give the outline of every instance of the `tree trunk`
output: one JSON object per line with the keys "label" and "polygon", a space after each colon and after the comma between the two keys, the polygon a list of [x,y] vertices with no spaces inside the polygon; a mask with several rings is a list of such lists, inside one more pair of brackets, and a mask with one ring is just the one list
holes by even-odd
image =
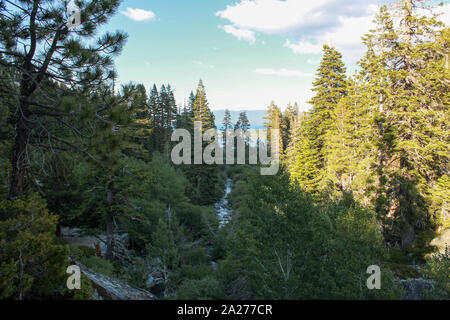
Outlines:
{"label": "tree trunk", "polygon": [[26,163],[27,143],[30,132],[27,122],[30,115],[28,103],[21,99],[18,114],[18,119],[16,125],[16,135],[13,153],[12,164],[12,173],[10,185],[10,189],[8,199],[11,200],[16,200],[22,197],[24,188],[24,182],[26,170]]}
{"label": "tree trunk", "polygon": [[405,217],[406,223],[406,225],[403,230],[401,234],[401,242],[402,248],[407,248],[414,244],[416,240],[416,238],[415,229],[413,224],[408,217]]}
{"label": "tree trunk", "polygon": [[107,234],[106,245],[107,245],[106,252],[106,259],[110,261],[114,260],[113,259],[113,220],[114,216],[112,211],[113,197],[113,186],[114,188],[113,182],[108,183],[107,193],[107,197],[108,209],[106,219],[106,225],[107,231],[106,229]]}
{"label": "tree trunk", "polygon": [[[383,183],[382,181],[384,172],[384,160],[385,162],[384,146],[379,148],[377,158],[377,165],[376,188],[376,198],[379,199],[383,196]],[[384,131],[384,126],[383,122],[384,116],[384,105],[385,99],[383,95],[380,95],[379,100],[379,112],[382,117],[379,121],[378,126],[379,133],[379,138],[381,141],[384,137],[385,132]],[[383,212],[378,207],[377,210],[379,215]]]}
{"label": "tree trunk", "polygon": [[197,182],[196,187],[196,198],[197,204],[200,204],[201,194],[200,188],[201,186],[201,177],[199,173],[196,177]]}

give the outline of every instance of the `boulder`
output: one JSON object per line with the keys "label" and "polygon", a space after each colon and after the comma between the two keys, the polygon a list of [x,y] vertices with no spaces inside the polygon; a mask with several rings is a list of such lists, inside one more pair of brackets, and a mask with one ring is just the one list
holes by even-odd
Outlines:
{"label": "boulder", "polygon": [[437,247],[441,253],[445,253],[445,251],[446,247],[450,247],[450,228],[441,232],[439,236],[432,240],[430,244]]}
{"label": "boulder", "polygon": [[404,291],[405,289],[405,294],[403,298],[403,300],[423,300],[425,297],[426,291],[427,291],[433,288],[433,282],[425,279],[420,278],[418,279],[414,279],[400,280],[401,286],[402,284]]}
{"label": "boulder", "polygon": [[141,289],[135,288],[117,279],[112,278],[89,269],[85,266],[78,262],[74,263],[79,266],[83,274],[85,274],[90,280],[94,289],[94,299],[99,300],[158,300],[155,296],[149,292]]}

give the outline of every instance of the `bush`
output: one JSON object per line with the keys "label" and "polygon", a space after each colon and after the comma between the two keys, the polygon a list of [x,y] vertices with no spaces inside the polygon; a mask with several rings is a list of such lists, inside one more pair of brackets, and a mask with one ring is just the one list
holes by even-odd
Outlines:
{"label": "bush", "polygon": [[448,246],[444,253],[438,253],[427,259],[427,264],[426,268],[424,272],[425,277],[435,281],[435,288],[429,293],[429,297],[436,299],[437,298],[446,300],[450,299],[450,249]]}
{"label": "bush", "polygon": [[69,245],[71,257],[77,261],[81,261],[83,259],[93,256],[95,256],[96,252],[95,249],[90,247],[78,245]]}
{"label": "bush", "polygon": [[94,292],[91,281],[89,279],[86,275],[82,274],[81,277],[81,289],[77,290],[74,290],[64,289],[62,294],[64,299],[73,300],[92,300],[93,298]]}
{"label": "bush", "polygon": [[67,246],[57,244],[55,237],[58,217],[47,211],[45,201],[35,195],[14,201],[0,201],[0,284],[0,299],[35,299],[55,297],[65,285],[69,251]]}
{"label": "bush", "polygon": [[185,280],[177,292],[177,300],[217,300],[224,299],[220,284],[218,280],[211,277],[206,277],[200,280]]}
{"label": "bush", "polygon": [[[384,266],[386,251],[374,212],[364,209],[349,197],[339,202],[329,202],[323,207],[318,205],[296,185],[292,185],[288,176],[281,172],[277,176],[271,177],[256,176],[248,183],[248,189],[240,203],[239,208],[234,208],[234,218],[238,217],[240,223],[231,226],[225,261],[219,267],[219,276],[229,299],[395,299],[401,297],[401,292],[395,283],[393,274]],[[382,269],[381,290],[369,290],[366,285],[368,277],[367,268],[372,265],[378,265]]]}
{"label": "bush", "polygon": [[91,269],[96,272],[103,274],[110,277],[116,277],[116,274],[114,265],[107,260],[104,259],[100,257],[94,256],[89,256],[91,257],[86,257],[81,259],[81,263],[83,263],[87,268]]}

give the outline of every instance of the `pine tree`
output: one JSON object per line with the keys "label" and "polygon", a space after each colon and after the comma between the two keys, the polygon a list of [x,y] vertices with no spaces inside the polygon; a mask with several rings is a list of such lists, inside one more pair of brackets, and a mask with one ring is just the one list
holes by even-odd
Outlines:
{"label": "pine tree", "polygon": [[127,129],[128,131],[126,135],[129,140],[128,144],[124,146],[125,148],[124,153],[132,157],[145,161],[149,161],[151,148],[149,144],[149,138],[151,134],[151,127],[152,127],[147,94],[145,88],[142,84],[138,84],[133,90],[135,90],[132,102],[134,112],[131,126]]}
{"label": "pine tree", "polygon": [[243,132],[247,132],[250,128],[250,123],[247,117],[246,112],[241,112],[239,116],[238,120],[234,127],[235,130],[242,130]]}
{"label": "pine tree", "polygon": [[[120,52],[126,37],[123,33],[108,33],[93,42],[82,39],[88,39],[116,13],[120,4],[120,0],[78,2],[82,15],[81,26],[69,29],[66,23],[66,1],[34,1],[9,1],[15,9],[1,2],[0,27],[0,49],[5,65],[14,69],[19,73],[20,83],[20,91],[17,96],[16,138],[12,160],[13,166],[9,199],[17,199],[23,195],[25,177],[29,167],[27,160],[31,145],[38,146],[40,138],[37,133],[46,131],[46,126],[49,121],[56,121],[77,134],[76,124],[79,119],[73,120],[79,105],[74,101],[68,104],[67,93],[50,98],[38,94],[42,88],[43,83],[47,81],[60,83],[59,90],[65,87],[80,88],[79,93],[94,92],[99,85],[115,78],[112,57]],[[64,148],[73,144],[49,133],[45,141],[51,141],[52,145]],[[23,30],[18,34],[17,30]]]}
{"label": "pine tree", "polygon": [[374,159],[372,140],[373,127],[368,117],[370,116],[368,104],[365,97],[371,96],[364,86],[356,84],[353,80],[348,80],[348,95],[340,100],[335,109],[332,115],[333,124],[327,133],[325,143],[327,147],[325,177],[331,182],[334,189],[348,193],[354,193],[357,200],[367,204],[367,199],[364,197],[366,193],[365,187],[370,179],[373,178],[371,165]]}
{"label": "pine tree", "polygon": [[279,143],[279,156],[283,155],[283,149],[281,132],[282,114],[282,113],[279,107],[272,101],[266,112],[266,117],[264,118],[268,121],[265,124],[267,131],[268,144],[269,148],[272,146],[272,130],[278,130],[278,136],[277,136]]}
{"label": "pine tree", "polygon": [[192,109],[193,109],[193,115],[192,122],[198,121],[202,122],[202,127],[204,131],[210,129],[215,128],[215,122],[214,115],[210,110],[208,101],[206,96],[206,92],[202,79],[199,82]]}
{"label": "pine tree", "polygon": [[173,123],[176,118],[177,114],[177,110],[175,98],[172,90],[170,84],[168,84],[167,87],[162,87],[160,92],[161,104],[161,108],[163,121],[162,125],[164,134],[163,135],[163,145],[164,153],[168,159],[170,153],[171,137],[173,130]]}
{"label": "pine tree", "polygon": [[167,116],[167,125],[169,130],[168,131],[167,140],[170,141],[170,137],[172,133],[173,129],[173,122],[176,118],[178,111],[175,97],[171,87],[169,83],[167,86],[168,97]]}
{"label": "pine tree", "polygon": [[288,155],[291,178],[294,182],[299,183],[303,190],[315,196],[318,196],[319,192],[320,181],[322,180],[322,174],[320,168],[320,161],[319,152],[315,141],[310,139],[312,129],[309,117],[310,117],[307,113],[301,120],[300,124],[292,140],[289,154]]}
{"label": "pine tree", "polygon": [[150,94],[149,100],[148,105],[149,103],[149,111],[155,127],[156,123],[161,123],[160,113],[161,113],[159,108],[161,104],[160,101],[159,93],[157,89],[156,84],[154,84]]}
{"label": "pine tree", "polygon": [[[434,16],[423,16],[418,9],[426,6],[425,1],[401,0],[390,13],[386,7],[382,7],[376,21],[378,27],[364,38],[368,51],[366,58],[362,60],[363,76],[368,86],[372,86],[374,91],[373,103],[379,106],[373,113],[373,117],[378,127],[375,143],[378,152],[376,165],[377,171],[377,185],[376,206],[380,219],[384,222],[386,238],[393,241],[399,240],[404,248],[414,243],[417,235],[417,229],[422,229],[430,225],[426,201],[430,186],[438,179],[448,172],[448,150],[446,146],[448,127],[448,103],[445,99],[444,79],[446,57],[443,48],[448,47],[448,39],[442,38],[445,33],[443,26]],[[400,24],[398,28],[393,22],[394,17],[399,18]]]}
{"label": "pine tree", "polygon": [[317,76],[312,89],[316,94],[309,102],[312,106],[310,121],[311,121],[311,140],[314,140],[317,145],[319,160],[321,168],[325,167],[326,159],[326,152],[325,137],[332,124],[332,116],[335,109],[341,98],[345,96],[347,91],[346,76],[346,69],[342,59],[342,55],[332,47],[324,44],[323,51],[323,56],[321,64],[317,72]]}
{"label": "pine tree", "polygon": [[226,150],[227,136],[233,128],[230,110],[226,109],[223,121],[222,129],[223,133],[222,138],[222,147],[224,151],[224,160],[226,156]]}
{"label": "pine tree", "polygon": [[[210,165],[204,163],[202,164],[193,164],[184,169],[191,183],[192,188],[190,195],[195,204],[204,205],[210,204],[215,202],[220,194],[220,190],[218,188],[218,167],[216,164]],[[214,115],[209,108],[209,104],[207,99],[205,87],[202,81],[200,79],[193,104],[193,116],[191,119],[191,126],[194,127],[194,122],[202,122],[202,135],[209,129],[216,129]],[[202,151],[210,143],[204,142],[202,144]],[[192,152],[192,156],[194,159],[194,152]]]}
{"label": "pine tree", "polygon": [[227,109],[225,110],[225,114],[224,116],[222,130],[225,131],[230,130],[232,129],[231,114],[229,110]]}
{"label": "pine tree", "polygon": [[290,142],[290,140],[293,134],[293,130],[296,124],[294,123],[297,121],[299,113],[299,109],[297,103],[295,103],[293,107],[290,103],[289,103],[283,115],[281,127],[282,142],[283,154],[286,155],[288,146],[289,146]]}
{"label": "pine tree", "polygon": [[91,163],[92,167],[97,173],[100,181],[102,181],[106,202],[106,244],[107,248],[106,253],[106,258],[112,262],[114,255],[114,222],[116,217],[120,215],[118,203],[119,199],[116,196],[119,190],[117,186],[118,181],[124,173],[124,156],[123,152],[127,143],[126,135],[129,131],[129,128],[133,122],[133,99],[138,95],[143,93],[133,87],[123,87],[123,92],[119,95],[115,95],[108,89],[103,92],[98,92],[94,94],[90,102],[95,105],[109,105],[110,107],[105,109],[97,115],[102,119],[97,121],[96,129],[89,142],[89,152],[93,157]]}
{"label": "pine tree", "polygon": [[150,94],[149,103],[149,108],[151,116],[152,124],[151,122],[152,132],[150,138],[150,143],[152,151],[162,152],[163,150],[164,129],[163,126],[164,121],[163,110],[163,96],[157,89],[156,84],[154,84]]}
{"label": "pine tree", "polygon": [[169,279],[169,274],[170,270],[174,268],[178,263],[178,252],[177,252],[172,231],[168,227],[167,225],[161,218],[158,223],[155,231],[152,235],[152,242],[147,247],[148,258],[150,258],[149,264],[150,263],[156,266],[161,273],[165,284],[164,289],[164,295],[166,298],[168,293],[167,282]]}

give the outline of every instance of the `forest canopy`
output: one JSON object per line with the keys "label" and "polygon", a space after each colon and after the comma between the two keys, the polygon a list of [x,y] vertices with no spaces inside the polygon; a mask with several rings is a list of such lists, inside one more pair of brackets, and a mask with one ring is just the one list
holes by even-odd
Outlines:
{"label": "forest canopy", "polygon": [[[361,39],[367,49],[354,74],[350,76],[341,53],[332,45],[325,45],[312,87],[314,95],[306,109],[296,103],[281,109],[274,101],[268,106],[265,125],[269,139],[263,143],[271,146],[272,132],[278,132],[281,167],[277,175],[261,176],[259,164],[175,164],[171,161],[172,135],[178,128],[194,133],[194,123],[201,121],[203,133],[210,129],[250,131],[252,126],[244,111],[234,124],[228,109],[223,120],[215,118],[207,93],[207,83],[200,80],[184,104],[178,104],[171,84],[155,84],[149,89],[139,82],[120,86],[114,62],[126,44],[127,34],[122,31],[98,33],[119,10],[120,0],[76,1],[81,13],[81,25],[73,29],[67,23],[67,1],[0,0],[0,299],[95,299],[93,283],[83,274],[81,290],[67,290],[67,267],[76,264],[141,289],[158,299],[404,299],[408,280],[421,278],[431,286],[420,298],[443,299],[450,298],[450,250],[431,244],[450,229],[449,97],[449,27],[432,13],[422,14],[424,8],[432,10],[434,1],[400,0],[393,7],[381,6],[374,20],[376,27]],[[374,290],[367,287],[370,266],[377,266],[382,272],[380,287]],[[250,149],[258,145],[245,138],[246,160]],[[219,144],[225,156],[228,147],[237,158],[233,145]],[[90,242],[79,245],[74,238]]]}

